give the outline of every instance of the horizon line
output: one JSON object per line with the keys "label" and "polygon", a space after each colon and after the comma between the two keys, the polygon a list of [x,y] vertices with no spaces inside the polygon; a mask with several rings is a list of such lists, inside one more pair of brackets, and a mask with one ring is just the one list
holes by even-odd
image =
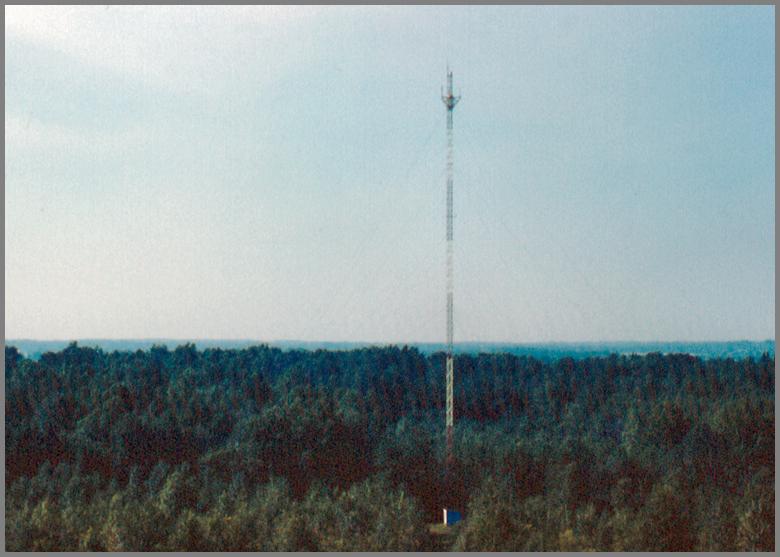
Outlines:
{"label": "horizon line", "polygon": [[[178,342],[246,342],[262,344],[277,343],[309,343],[342,344],[390,345],[448,344],[445,341],[428,341],[424,340],[414,341],[322,340],[310,340],[283,338],[279,339],[271,339],[216,337],[90,337],[66,338],[46,338],[17,337],[4,339],[5,344],[16,341],[47,342],[65,342],[100,341],[119,342],[124,341],[147,342],[163,341]],[[681,343],[693,344],[712,343],[763,342],[776,342],[776,338],[743,338],[686,340],[682,339],[670,340],[666,339],[646,340],[625,339],[577,340],[516,341],[512,340],[466,340],[453,342],[453,345],[482,344],[505,345],[601,344],[628,344]]]}

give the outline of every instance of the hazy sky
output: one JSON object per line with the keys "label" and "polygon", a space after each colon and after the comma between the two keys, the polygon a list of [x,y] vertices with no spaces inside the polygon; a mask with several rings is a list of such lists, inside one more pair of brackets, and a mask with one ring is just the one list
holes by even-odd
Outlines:
{"label": "hazy sky", "polygon": [[445,110],[439,97],[448,61],[463,99],[455,110],[455,341],[710,340],[775,338],[774,7],[531,7],[26,7],[6,7],[5,325],[7,338],[226,338],[443,342],[445,335]]}

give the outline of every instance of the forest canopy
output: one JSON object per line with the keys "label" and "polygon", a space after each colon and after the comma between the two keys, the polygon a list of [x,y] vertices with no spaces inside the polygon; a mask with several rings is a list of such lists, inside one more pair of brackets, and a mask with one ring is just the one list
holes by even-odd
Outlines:
{"label": "forest canopy", "polygon": [[[147,350],[107,352],[71,344],[62,350],[27,359],[13,345],[5,348],[6,428],[6,549],[11,550],[442,550],[621,550],[694,551],[774,550],[774,356],[705,359],[683,354],[649,354],[543,360],[504,353],[456,354],[454,462],[450,482],[444,481],[444,353],[424,354],[415,348],[390,346],[338,351],[284,350],[263,345],[237,349],[154,346]],[[434,535],[427,525],[440,521],[445,498],[463,511],[464,519],[445,536]]]}

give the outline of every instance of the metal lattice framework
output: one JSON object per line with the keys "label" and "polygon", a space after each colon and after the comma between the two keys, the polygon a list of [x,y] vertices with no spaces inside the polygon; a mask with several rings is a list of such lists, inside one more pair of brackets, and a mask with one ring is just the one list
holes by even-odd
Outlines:
{"label": "metal lattice framework", "polygon": [[452,74],[448,67],[447,74],[447,93],[442,92],[441,98],[447,109],[447,160],[446,165],[447,177],[446,212],[447,266],[447,342],[446,365],[446,426],[447,448],[447,463],[451,462],[452,456],[454,413],[453,387],[454,379],[453,344],[453,288],[454,284],[453,277],[453,110],[461,97],[453,95]]}

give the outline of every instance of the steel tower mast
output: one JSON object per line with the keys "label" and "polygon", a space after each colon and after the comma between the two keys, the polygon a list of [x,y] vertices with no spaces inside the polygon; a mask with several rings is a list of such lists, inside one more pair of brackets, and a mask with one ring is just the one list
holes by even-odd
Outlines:
{"label": "steel tower mast", "polygon": [[447,157],[446,166],[447,174],[446,215],[447,265],[446,270],[447,282],[447,342],[446,365],[446,429],[447,451],[447,466],[448,472],[452,460],[453,438],[454,410],[453,390],[454,374],[453,349],[453,213],[453,109],[461,98],[453,94],[452,79],[452,73],[447,67],[447,87],[446,96],[443,91],[441,97],[447,109]]}

